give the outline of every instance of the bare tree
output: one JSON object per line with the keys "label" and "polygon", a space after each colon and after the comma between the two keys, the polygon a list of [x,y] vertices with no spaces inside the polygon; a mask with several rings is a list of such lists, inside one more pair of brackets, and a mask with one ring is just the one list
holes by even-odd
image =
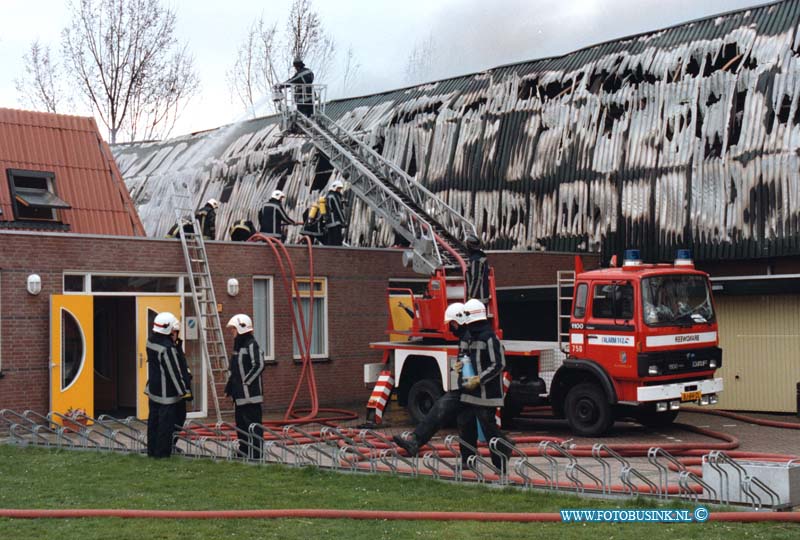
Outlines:
{"label": "bare tree", "polygon": [[44,46],[36,39],[23,56],[24,68],[24,74],[19,78],[15,79],[15,86],[20,98],[20,102],[37,110],[43,110],[54,113],[59,112],[62,104],[67,102],[67,96],[64,90],[63,74],[58,63],[51,59],[49,46]]}
{"label": "bare tree", "polygon": [[62,50],[66,67],[76,80],[78,89],[109,131],[109,140],[115,143],[121,131],[131,139],[142,134],[150,137],[167,135],[173,126],[180,109],[197,89],[199,82],[193,67],[193,60],[184,47],[179,46],[175,34],[176,15],[172,10],[161,7],[159,0],[75,0],[71,5],[71,21],[62,33]]}
{"label": "bare tree", "polygon": [[407,84],[417,84],[429,81],[433,78],[434,67],[437,65],[437,46],[432,34],[423,40],[416,42],[408,57],[405,70],[405,79]]}
{"label": "bare tree", "polygon": [[356,84],[361,66],[356,57],[352,46],[348,48],[345,57],[342,71],[341,88],[341,95],[344,96],[348,94]]}
{"label": "bare tree", "polygon": [[289,78],[293,59],[299,57],[314,70],[317,80],[324,80],[333,65],[335,57],[335,43],[333,38],[326,33],[319,16],[313,8],[311,0],[294,0],[282,32],[278,30],[278,25],[266,23],[263,15],[252,24],[239,48],[234,66],[226,75],[232,92],[250,111],[253,116],[257,115],[256,106],[260,101],[259,96],[267,95],[275,85]]}

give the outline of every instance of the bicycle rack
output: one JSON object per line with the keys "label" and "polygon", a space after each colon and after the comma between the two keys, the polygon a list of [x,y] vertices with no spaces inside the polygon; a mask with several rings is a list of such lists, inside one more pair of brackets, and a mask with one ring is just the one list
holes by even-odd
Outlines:
{"label": "bicycle rack", "polygon": [[539,445],[541,455],[550,463],[556,483],[556,489],[559,489],[558,472],[558,463],[556,459],[548,453],[552,450],[559,455],[568,459],[569,463],[564,469],[565,475],[574,485],[576,491],[582,493],[585,491],[584,484],[577,476],[576,471],[582,473],[593,481],[602,491],[603,487],[603,481],[578,463],[575,457],[564,447],[552,441],[542,441]]}
{"label": "bicycle rack", "polygon": [[485,474],[479,469],[478,464],[482,465],[498,476],[500,484],[502,481],[501,471],[495,467],[493,463],[480,456],[478,449],[465,442],[458,436],[453,435],[450,437],[454,437],[454,441],[458,442],[460,448],[465,448],[474,453],[467,458],[466,465],[471,471],[476,474],[479,483],[485,483]]}
{"label": "bicycle rack", "polygon": [[678,474],[686,470],[685,465],[665,450],[659,447],[653,447],[648,450],[648,461],[657,469],[659,477],[659,492],[662,499],[667,499],[669,495],[669,468],[659,461],[659,456],[675,467]]}
{"label": "bicycle rack", "polygon": [[457,448],[454,443],[458,440],[458,437],[454,435],[448,435],[444,440],[444,445],[453,455],[456,458],[454,466],[456,470],[456,481],[463,481],[463,465],[461,461],[461,455],[460,448]]}
{"label": "bicycle rack", "polygon": [[592,450],[592,455],[594,459],[600,463],[603,469],[603,494],[611,493],[611,473],[610,466],[602,457],[603,452],[621,464],[620,480],[630,495],[639,495],[639,487],[631,480],[631,476],[636,477],[650,488],[652,493],[660,496],[660,487],[658,486],[638,470],[631,466],[630,462],[605,444],[599,443],[593,445]]}

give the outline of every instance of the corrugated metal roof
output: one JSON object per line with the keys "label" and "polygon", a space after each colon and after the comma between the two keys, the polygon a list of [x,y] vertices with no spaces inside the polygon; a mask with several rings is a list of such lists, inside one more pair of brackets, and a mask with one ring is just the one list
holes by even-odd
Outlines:
{"label": "corrugated metal roof", "polygon": [[[671,259],[676,247],[694,247],[698,259],[758,257],[800,253],[800,0],[787,0],[591,46],[566,55],[503,66],[483,72],[374,95],[330,102],[327,114],[370,143],[475,222],[486,243],[493,248],[617,252],[625,247],[640,247],[648,259]],[[163,142],[115,146],[114,151],[149,234],[162,235],[172,223],[171,211],[161,198],[166,185],[178,179],[189,182],[198,202],[213,196],[223,201],[217,229],[222,239],[231,220],[253,217],[272,189],[279,187],[288,193],[288,207],[299,213],[314,199],[325,180],[325,163],[307,141],[281,134],[273,117],[269,117]],[[391,243],[392,233],[356,200],[348,236],[352,245],[383,245]]]}
{"label": "corrugated metal roof", "polygon": [[61,221],[75,233],[143,236],[144,230],[109,148],[100,135],[94,120],[90,118],[0,108],[0,169],[2,176],[0,183],[0,227],[37,228],[23,222],[15,222],[9,183],[6,172],[10,169],[53,173],[55,178],[55,190],[58,196],[69,204],[72,208],[58,211]]}

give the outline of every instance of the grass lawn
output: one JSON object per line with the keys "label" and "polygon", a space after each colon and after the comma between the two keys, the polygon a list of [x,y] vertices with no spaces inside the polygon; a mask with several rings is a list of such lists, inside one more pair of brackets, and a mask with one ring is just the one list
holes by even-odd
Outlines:
{"label": "grass lawn", "polygon": [[[276,466],[257,467],[238,463],[193,461],[177,457],[158,461],[139,456],[22,448],[0,445],[0,508],[118,508],[176,510],[316,508],[429,511],[554,512],[564,508],[649,508],[654,504],[645,500],[602,501],[510,489],[498,489],[482,486],[463,486],[431,480],[333,473],[310,468],[293,469]],[[788,524],[741,524],[719,523],[691,524],[531,524],[466,522],[319,520],[312,519],[248,520],[159,520],[111,518],[18,520],[0,519],[0,539],[35,538],[195,539],[200,538],[344,538],[348,539],[463,538],[541,538],[565,540],[576,538],[656,540],[661,539],[737,539],[744,538],[799,539],[800,526]]]}

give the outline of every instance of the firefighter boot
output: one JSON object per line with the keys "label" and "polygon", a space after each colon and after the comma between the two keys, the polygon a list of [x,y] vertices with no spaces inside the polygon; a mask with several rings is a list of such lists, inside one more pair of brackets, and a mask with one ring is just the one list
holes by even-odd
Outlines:
{"label": "firefighter boot", "polygon": [[417,456],[419,449],[419,445],[417,439],[416,434],[412,433],[408,439],[404,439],[401,435],[393,435],[393,440],[397,445],[403,449],[412,457]]}

